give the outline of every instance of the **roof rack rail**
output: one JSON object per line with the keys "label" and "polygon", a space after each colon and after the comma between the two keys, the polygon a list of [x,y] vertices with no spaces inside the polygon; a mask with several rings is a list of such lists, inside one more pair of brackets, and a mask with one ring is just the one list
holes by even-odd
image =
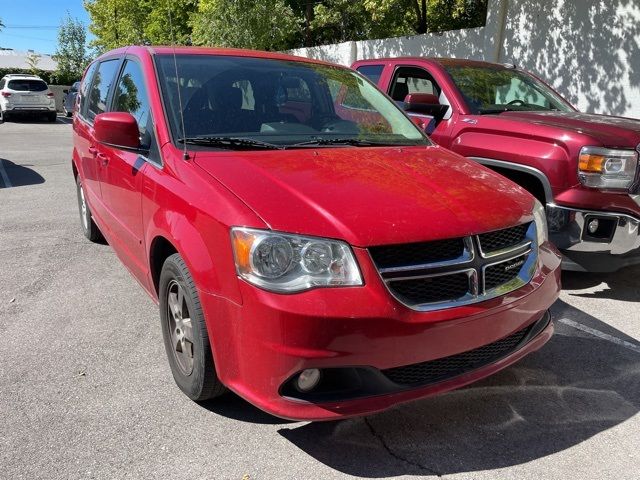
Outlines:
{"label": "roof rack rail", "polygon": [[41,79],[38,75],[28,74],[7,74],[3,77],[8,78],[15,77],[32,78]]}

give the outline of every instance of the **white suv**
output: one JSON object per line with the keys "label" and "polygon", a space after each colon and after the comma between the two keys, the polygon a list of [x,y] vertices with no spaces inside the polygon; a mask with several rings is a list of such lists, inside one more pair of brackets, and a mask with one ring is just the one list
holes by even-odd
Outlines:
{"label": "white suv", "polygon": [[20,114],[45,114],[48,121],[55,122],[57,117],[54,95],[49,89],[47,84],[39,77],[34,75],[16,74],[10,74],[4,76],[0,81],[0,117],[2,121],[6,121],[11,118]]}

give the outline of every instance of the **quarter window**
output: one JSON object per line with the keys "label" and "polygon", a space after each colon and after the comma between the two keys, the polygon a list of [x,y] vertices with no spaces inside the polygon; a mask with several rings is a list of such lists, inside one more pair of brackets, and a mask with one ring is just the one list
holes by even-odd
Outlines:
{"label": "quarter window", "polygon": [[88,106],[87,117],[91,122],[99,114],[104,113],[107,109],[108,96],[119,62],[117,59],[101,62],[92,82],[91,87],[88,93]]}
{"label": "quarter window", "polygon": [[114,105],[113,110],[119,112],[129,112],[137,121],[143,146],[148,146],[147,130],[149,126],[150,114],[150,106],[141,68],[135,61],[127,60],[123,71],[118,82],[114,95]]}

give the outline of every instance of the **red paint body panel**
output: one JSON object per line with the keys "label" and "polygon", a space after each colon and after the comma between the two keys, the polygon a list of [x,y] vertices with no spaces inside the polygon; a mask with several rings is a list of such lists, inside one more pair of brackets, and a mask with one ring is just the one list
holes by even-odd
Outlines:
{"label": "red paint body panel", "polygon": [[[368,246],[451,238],[503,228],[531,220],[532,197],[504,178],[441,147],[320,148],[316,149],[260,151],[188,151],[189,159],[172,143],[152,60],[153,53],[172,53],[169,48],[128,47],[106,55],[134,57],[142,67],[154,119],[160,162],[142,161],[137,153],[95,143],[93,126],[79,115],[74,116],[74,165],[87,188],[87,200],[96,221],[121,260],[157,302],[151,256],[158,241],[169,241],[185,260],[199,291],[218,375],[224,384],[262,409],[286,418],[325,420],[377,411],[399,403],[461,386],[495,372],[543,345],[551,334],[551,326],[511,356],[470,373],[430,387],[386,395],[322,405],[288,400],[279,394],[280,385],[300,368],[351,365],[385,368],[453,355],[500,339],[538,320],[559,295],[559,256],[550,244],[541,245],[533,281],[515,291],[482,303],[420,313],[401,305],[386,289],[368,253]],[[273,294],[238,279],[230,239],[231,226],[266,228],[341,239],[351,244],[365,282],[361,287],[319,288],[292,295]],[[237,55],[298,60],[288,56],[247,51],[177,48],[177,52],[210,55]]]}

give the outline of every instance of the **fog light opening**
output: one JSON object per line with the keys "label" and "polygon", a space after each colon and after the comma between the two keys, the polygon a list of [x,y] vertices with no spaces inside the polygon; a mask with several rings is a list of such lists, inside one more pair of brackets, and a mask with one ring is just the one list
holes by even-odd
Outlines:
{"label": "fog light opening", "polygon": [[295,382],[296,387],[299,391],[304,392],[308,392],[312,390],[319,384],[321,377],[321,373],[319,369],[306,369],[301,372]]}
{"label": "fog light opening", "polygon": [[597,231],[599,226],[599,222],[598,219],[592,219],[588,224],[588,229],[589,233],[593,234]]}

